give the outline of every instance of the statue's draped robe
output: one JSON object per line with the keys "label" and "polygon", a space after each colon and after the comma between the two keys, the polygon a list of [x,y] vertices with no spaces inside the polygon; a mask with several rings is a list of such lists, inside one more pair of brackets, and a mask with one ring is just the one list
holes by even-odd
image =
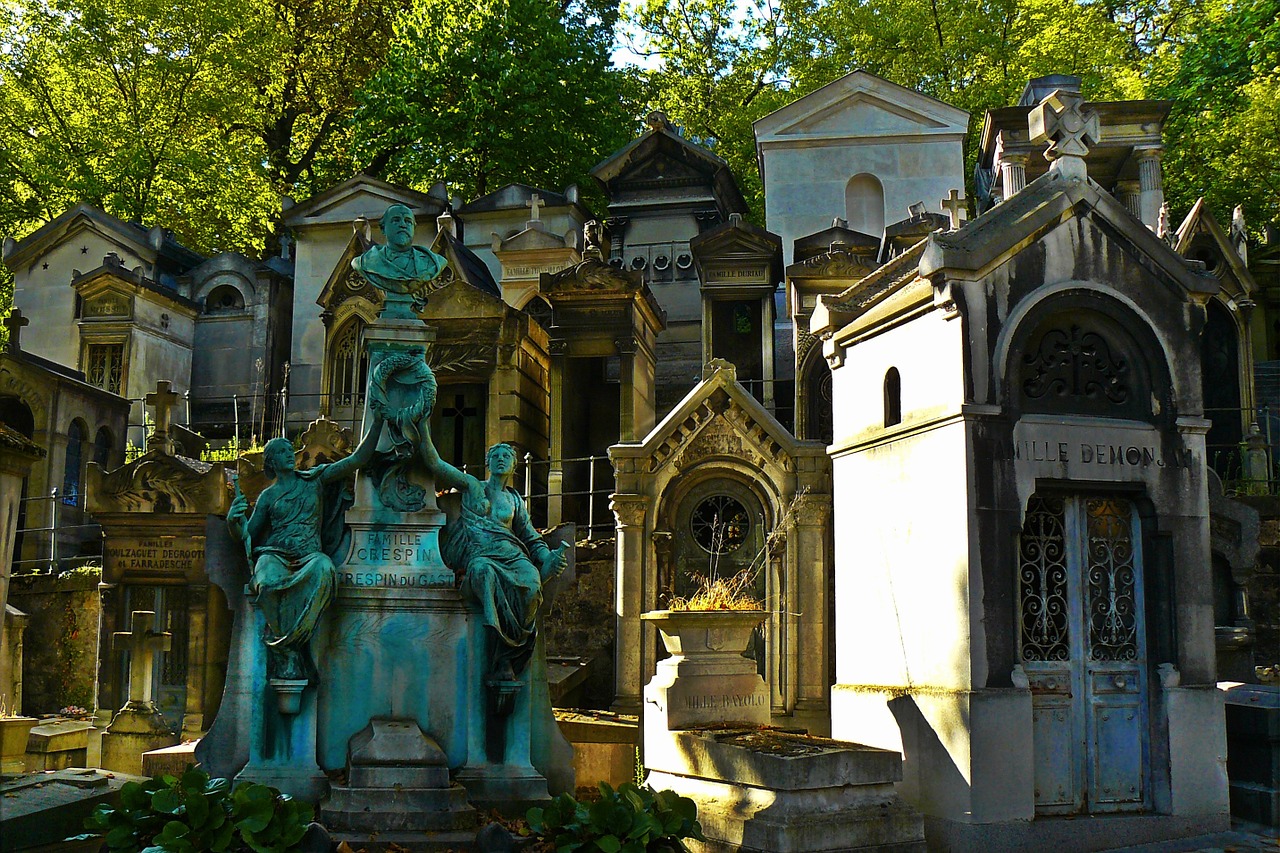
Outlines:
{"label": "statue's draped robe", "polygon": [[551,552],[541,536],[532,525],[523,501],[515,489],[508,487],[506,491],[513,498],[515,510],[510,528],[489,513],[488,501],[467,491],[463,491],[459,516],[445,527],[442,538],[442,554],[446,563],[461,576],[461,591],[480,606],[484,624],[492,628],[502,642],[512,649],[530,650],[535,639],[536,616],[542,602],[542,568]]}
{"label": "statue's draped robe", "polygon": [[350,504],[341,495],[345,484],[332,484],[328,489],[318,476],[326,466],[322,465],[296,473],[302,484],[290,494],[277,497],[268,508],[268,534],[264,543],[252,543],[253,569],[252,587],[256,595],[255,602],[264,614],[267,624],[266,644],[273,648],[299,645],[309,640],[321,615],[334,596],[336,573],[333,556],[342,546],[341,512]]}

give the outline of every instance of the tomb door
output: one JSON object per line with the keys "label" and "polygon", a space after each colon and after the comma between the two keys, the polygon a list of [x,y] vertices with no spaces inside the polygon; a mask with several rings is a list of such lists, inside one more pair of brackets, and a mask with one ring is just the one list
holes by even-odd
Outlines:
{"label": "tomb door", "polygon": [[[156,613],[155,629],[171,633],[170,651],[157,653],[154,658],[152,678],[152,699],[166,722],[176,730],[181,728],[185,709],[187,684],[188,614],[188,592],[185,587],[154,585],[125,585],[120,624],[128,626],[133,610],[150,610]],[[121,658],[121,703],[128,697],[129,662],[127,654]]]}
{"label": "tomb door", "polygon": [[1021,660],[1032,691],[1036,812],[1042,815],[1138,811],[1147,803],[1147,673],[1144,643],[1141,548],[1138,516],[1131,502],[1107,496],[1034,496],[1029,503],[1020,543]]}

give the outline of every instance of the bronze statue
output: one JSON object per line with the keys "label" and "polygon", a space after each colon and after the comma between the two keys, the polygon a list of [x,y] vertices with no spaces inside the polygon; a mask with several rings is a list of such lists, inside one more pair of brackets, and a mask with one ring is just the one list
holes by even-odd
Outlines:
{"label": "bronze statue", "polygon": [[445,563],[461,576],[461,590],[480,607],[489,643],[490,677],[499,681],[511,681],[525,669],[533,652],[536,635],[536,617],[543,599],[542,586],[565,570],[567,542],[552,550],[530,522],[528,511],[518,491],[511,486],[517,456],[512,446],[503,443],[495,444],[485,455],[490,477],[483,481],[440,459],[424,419],[420,445],[424,463],[434,475],[438,486],[456,488],[461,494],[461,512],[445,526],[440,546]]}
{"label": "bronze statue", "polygon": [[261,493],[249,517],[247,499],[238,489],[226,518],[232,536],[243,541],[252,564],[251,589],[254,603],[266,617],[266,645],[274,652],[269,657],[269,672],[272,678],[311,679],[315,671],[306,649],[318,620],[334,595],[336,558],[340,560],[346,539],[342,516],[351,504],[345,481],[358,469],[372,460],[383,423],[382,415],[374,413],[372,426],[354,452],[339,461],[300,471],[295,470],[294,448],[287,438],[275,438],[268,442],[263,453],[264,474],[274,482]]}
{"label": "bronze statue", "polygon": [[379,222],[388,242],[384,245],[375,245],[352,261],[352,267],[368,281],[385,292],[399,295],[416,294],[424,284],[437,277],[447,265],[447,259],[429,249],[412,243],[416,224],[413,212],[405,205],[395,204],[388,207]]}

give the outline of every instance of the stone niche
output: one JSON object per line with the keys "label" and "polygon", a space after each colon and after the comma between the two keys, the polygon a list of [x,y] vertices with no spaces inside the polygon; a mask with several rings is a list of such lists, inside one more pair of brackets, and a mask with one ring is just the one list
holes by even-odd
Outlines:
{"label": "stone niche", "polygon": [[827,697],[831,674],[828,647],[831,580],[829,463],[822,443],[795,440],[737,380],[734,366],[715,360],[707,365],[703,379],[643,441],[615,445],[609,449],[618,483],[611,503],[617,521],[616,584],[618,629],[615,710],[635,713],[641,706],[641,687],[654,673],[660,651],[655,629],[640,622],[641,613],[664,608],[673,596],[688,596],[698,575],[729,576],[742,569],[755,570],[756,593],[770,614],[748,649],[768,687],[771,716],[776,722],[824,734],[829,728]]}
{"label": "stone niche", "polygon": [[126,630],[129,612],[155,611],[158,629],[174,634],[170,650],[157,656],[152,698],[170,726],[196,738],[210,726],[221,700],[231,629],[228,610],[222,591],[210,583],[205,571],[206,524],[208,515],[224,515],[230,503],[229,479],[222,463],[206,463],[172,454],[172,443],[152,435],[147,453],[121,468],[109,472],[96,464],[89,465],[87,509],[103,527],[104,541],[99,640],[100,658],[97,704],[100,712],[121,709],[128,697],[128,655],[112,648],[112,634]]}

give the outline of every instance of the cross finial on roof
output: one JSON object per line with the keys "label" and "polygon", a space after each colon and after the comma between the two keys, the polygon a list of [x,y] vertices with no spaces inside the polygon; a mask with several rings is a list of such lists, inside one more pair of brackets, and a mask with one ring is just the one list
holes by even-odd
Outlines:
{"label": "cross finial on roof", "polygon": [[966,197],[960,192],[954,188],[950,190],[948,198],[941,199],[941,209],[950,215],[950,231],[958,230],[962,222],[967,217]]}
{"label": "cross finial on roof", "polygon": [[170,380],[159,380],[155,392],[146,394],[144,398],[145,403],[153,408],[154,412],[153,432],[147,437],[147,451],[158,449],[170,455],[173,451],[169,435],[172,409],[179,399],[179,394],[172,390]]}
{"label": "cross finial on roof", "polygon": [[1092,145],[1097,145],[1102,139],[1100,123],[1095,111],[1082,111],[1083,97],[1077,92],[1055,90],[1031,110],[1027,120],[1032,143],[1049,143],[1045,156],[1051,163],[1051,170],[1065,177],[1076,180],[1084,180],[1087,175],[1084,159]]}
{"label": "cross finial on roof", "polygon": [[170,651],[172,634],[165,632],[157,632],[152,627],[155,616],[154,611],[133,611],[130,632],[113,632],[112,649],[129,651],[129,670],[128,701],[130,705],[149,705],[152,701],[151,690],[154,654],[159,651]]}
{"label": "cross finial on roof", "polygon": [[30,324],[30,320],[25,317],[19,309],[14,307],[3,322],[8,331],[8,352],[15,353],[20,352],[20,341],[21,329]]}
{"label": "cross finial on roof", "polygon": [[534,222],[539,221],[539,208],[545,205],[545,201],[541,198],[539,194],[534,192],[529,200],[525,202],[525,206],[531,208],[531,216],[530,221]]}

